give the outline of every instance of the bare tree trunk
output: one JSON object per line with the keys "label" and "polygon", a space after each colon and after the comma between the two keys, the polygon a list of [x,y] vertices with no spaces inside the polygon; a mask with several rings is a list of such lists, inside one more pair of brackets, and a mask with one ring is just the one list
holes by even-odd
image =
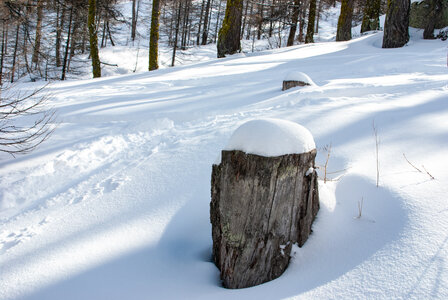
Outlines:
{"label": "bare tree trunk", "polygon": [[112,33],[110,29],[110,24],[109,20],[107,20],[106,25],[107,29],[107,33],[112,46],[114,47],[115,46],[115,42],[113,40]]}
{"label": "bare tree trunk", "polygon": [[381,0],[367,0],[364,10],[361,28],[361,33],[374,30],[379,30],[380,26],[379,20],[381,4]]}
{"label": "bare tree trunk", "polygon": [[99,54],[98,49],[98,42],[97,33],[95,25],[96,11],[96,0],[89,0],[88,23],[89,34],[90,46],[90,54],[92,62],[92,69],[94,78],[101,77],[101,70]]}
{"label": "bare tree trunk", "polygon": [[[252,5],[250,1],[246,1],[245,3],[246,5],[244,7],[244,11],[242,25],[241,33],[241,37],[245,36],[244,35],[244,33],[247,21],[247,16],[249,5],[250,4]],[[244,2],[243,3],[244,5]]]}
{"label": "bare tree trunk", "polygon": [[299,31],[299,35],[298,39],[299,43],[301,43],[303,42],[303,38],[304,34],[303,35],[304,29],[305,21],[304,23],[305,14],[306,10],[304,8],[300,13],[300,20]]}
{"label": "bare tree trunk", "polygon": [[319,28],[320,14],[322,11],[322,5],[323,1],[321,0],[319,0],[318,11],[317,9],[316,18],[316,23],[315,32],[317,35]]}
{"label": "bare tree trunk", "polygon": [[72,29],[73,9],[73,5],[70,10],[69,22],[67,38],[65,51],[64,60],[63,58],[62,73],[61,80],[65,80],[66,76],[66,71],[68,59],[69,49],[70,42],[71,40]]}
{"label": "bare tree trunk", "polygon": [[341,10],[340,15],[338,21],[337,30],[336,41],[346,41],[351,40],[352,17],[353,15],[354,0],[342,0],[341,5]]}
{"label": "bare tree trunk", "polygon": [[305,39],[305,43],[314,43],[314,27],[316,11],[316,0],[310,0],[309,13],[308,20],[307,31]]}
{"label": "bare tree trunk", "polygon": [[198,30],[196,44],[199,45],[200,45],[201,28],[202,26],[203,16],[204,14],[205,0],[203,0],[201,5],[200,18],[198,26]]}
{"label": "bare tree trunk", "polygon": [[134,41],[135,41],[136,31],[137,20],[136,17],[137,16],[136,11],[136,1],[138,0],[132,0],[132,12],[131,29],[131,40]]}
{"label": "bare tree trunk", "polygon": [[300,0],[294,0],[293,10],[291,23],[293,24],[291,25],[290,29],[287,44],[287,46],[291,46],[294,45],[295,36],[296,32],[300,9]]}
{"label": "bare tree trunk", "polygon": [[228,0],[224,20],[221,28],[219,32],[219,36],[217,46],[218,54],[218,58],[223,57],[227,54],[233,54],[240,50],[241,46],[240,41],[241,28],[242,18],[242,6],[243,0]]}
{"label": "bare tree trunk", "polygon": [[11,75],[11,83],[15,82],[14,81],[14,76],[16,68],[17,62],[17,54],[19,41],[20,23],[18,23],[16,27],[15,45],[14,46],[13,57]]}
{"label": "bare tree trunk", "polygon": [[66,12],[65,8],[62,9],[62,13],[60,13],[60,9],[61,9],[59,4],[58,2],[57,7],[56,32],[55,53],[56,62],[56,66],[59,67],[61,66],[61,55],[60,51],[61,45],[63,26],[64,28],[65,12]]}
{"label": "bare tree trunk", "polygon": [[427,18],[426,25],[424,29],[423,36],[424,39],[434,39],[434,33],[435,25],[439,18],[441,14],[442,10],[442,4],[443,6],[442,0],[430,0],[430,8],[431,6],[430,12]]}
{"label": "bare tree trunk", "polygon": [[410,0],[389,0],[388,4],[388,8],[385,21],[384,30],[383,41],[382,48],[396,48],[404,46],[409,40],[409,20]]}
{"label": "bare tree trunk", "polygon": [[259,5],[258,20],[258,24],[257,39],[260,40],[261,38],[262,29],[263,25],[264,13],[264,1],[266,0],[261,0],[261,3]]}
{"label": "bare tree trunk", "polygon": [[203,45],[207,45],[208,31],[209,15],[211,3],[211,0],[207,0],[205,11],[204,20],[203,31],[202,36],[202,40],[201,44]]}
{"label": "bare tree trunk", "polygon": [[179,30],[181,18],[182,4],[182,0],[179,0],[179,3],[177,13],[177,18],[175,32],[175,37],[174,41],[172,59],[171,66],[173,67],[175,64],[175,59],[177,47]]}
{"label": "bare tree trunk", "polygon": [[37,5],[37,22],[36,29],[35,42],[33,54],[32,58],[32,62],[37,68],[37,65],[39,61],[40,49],[42,32],[42,28],[43,10],[43,0],[38,0]]}
{"label": "bare tree trunk", "polygon": [[218,0],[219,4],[218,9],[217,19],[215,28],[214,39],[214,43],[216,43],[218,34],[218,30],[220,21],[221,11],[221,4],[222,0]]}
{"label": "bare tree trunk", "polygon": [[160,6],[160,0],[153,0],[152,10],[151,25],[150,34],[149,57],[149,71],[155,70],[159,68],[158,61],[158,51],[159,29]]}
{"label": "bare tree trunk", "polygon": [[8,31],[8,26],[6,22],[7,21],[3,21],[2,30],[2,44],[1,49],[0,68],[0,86],[2,85],[3,75],[4,59],[6,50],[6,46]]}

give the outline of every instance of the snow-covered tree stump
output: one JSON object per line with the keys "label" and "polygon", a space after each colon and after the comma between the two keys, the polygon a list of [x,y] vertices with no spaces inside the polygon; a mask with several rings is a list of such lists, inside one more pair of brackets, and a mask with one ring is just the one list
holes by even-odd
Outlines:
{"label": "snow-covered tree stump", "polygon": [[301,72],[297,72],[295,71],[287,74],[283,82],[282,89],[282,91],[287,90],[294,87],[301,86],[308,86],[313,85],[313,81],[311,80],[309,76]]}
{"label": "snow-covered tree stump", "polygon": [[222,159],[220,165],[213,165],[211,188],[211,215],[213,246],[213,259],[220,271],[224,288],[244,288],[260,284],[278,278],[286,269],[289,262],[292,245],[296,243],[300,246],[304,244],[311,232],[311,227],[319,208],[317,174],[314,168],[314,161],[316,154],[313,138],[307,129],[295,123],[279,120],[266,119],[247,122],[236,130],[225,150],[222,151]]}

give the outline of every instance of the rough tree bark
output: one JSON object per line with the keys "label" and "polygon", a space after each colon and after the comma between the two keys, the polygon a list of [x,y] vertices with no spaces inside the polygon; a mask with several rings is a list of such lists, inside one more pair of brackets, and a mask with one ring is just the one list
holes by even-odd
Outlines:
{"label": "rough tree bark", "polygon": [[337,30],[336,41],[346,41],[351,40],[351,36],[352,20],[353,14],[354,0],[342,0],[341,5],[341,12],[338,21]]}
{"label": "rough tree bark", "polygon": [[150,35],[149,56],[149,71],[155,70],[159,68],[158,61],[158,49],[159,31],[159,27],[160,5],[160,0],[153,0],[152,12],[151,23]]}
{"label": "rough tree bark", "polygon": [[385,22],[382,48],[396,48],[404,46],[409,40],[409,22],[410,0],[388,0],[388,7]]}
{"label": "rough tree bark", "polygon": [[291,22],[292,24],[290,28],[287,44],[287,46],[293,46],[294,44],[295,36],[297,29],[297,25],[299,17],[300,7],[300,0],[294,0],[293,11],[292,16],[292,20]]}
{"label": "rough tree bark", "polygon": [[314,38],[313,40],[314,32],[314,28],[316,12],[316,0],[310,0],[309,13],[308,20],[307,31],[305,39],[305,43],[314,43]]}
{"label": "rough tree bark", "polygon": [[240,38],[242,19],[243,0],[227,0],[227,5],[224,19],[219,33],[217,46],[218,54],[218,58],[225,57],[226,54],[233,54],[240,50]]}
{"label": "rough tree bark", "polygon": [[39,62],[40,49],[42,33],[42,29],[43,11],[43,0],[38,0],[37,5],[37,21],[36,28],[35,41],[33,54],[32,58],[32,62],[37,68],[37,66]]}
{"label": "rough tree bark", "polygon": [[96,0],[89,0],[88,21],[89,36],[90,46],[90,54],[92,62],[92,69],[94,78],[101,77],[101,70],[99,54],[98,47],[98,41],[97,32],[95,24],[96,12]]}
{"label": "rough tree bark", "polygon": [[374,30],[379,30],[380,28],[380,24],[379,19],[381,4],[381,0],[367,0],[364,10],[361,28],[361,33]]}
{"label": "rough tree bark", "polygon": [[442,10],[442,0],[430,0],[430,7],[431,7],[429,15],[427,17],[426,25],[424,29],[423,36],[424,39],[434,39],[434,32],[435,26],[441,14]]}
{"label": "rough tree bark", "polygon": [[266,157],[236,151],[223,151],[221,164],[212,166],[211,199],[210,207],[213,243],[213,260],[220,270],[224,288],[242,288],[256,285],[278,278],[285,270],[289,262],[292,245],[296,242],[300,247],[304,244],[311,232],[311,225],[319,209],[317,175],[314,169],[315,150],[300,154],[291,154],[274,157]]}
{"label": "rough tree bark", "polygon": [[209,18],[209,14],[211,2],[211,0],[207,0],[205,11],[204,19],[203,32],[202,37],[202,41],[201,45],[206,45],[207,43],[208,36]]}

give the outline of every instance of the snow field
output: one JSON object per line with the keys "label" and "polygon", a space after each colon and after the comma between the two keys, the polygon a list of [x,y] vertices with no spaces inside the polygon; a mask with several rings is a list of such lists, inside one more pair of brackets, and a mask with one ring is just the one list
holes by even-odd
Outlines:
{"label": "snow field", "polygon": [[[7,158],[0,161],[0,299],[180,299],[199,299],[370,298],[443,299],[448,297],[447,189],[446,153],[448,146],[448,78],[446,66],[446,42],[420,40],[421,31],[412,31],[410,46],[399,49],[380,49],[381,32],[343,43],[320,43],[247,54],[154,72],[55,84],[50,87],[61,124],[51,139],[31,155],[14,160]],[[301,124],[311,132],[318,150],[317,163],[323,167],[327,157],[326,146],[332,144],[328,168],[330,181],[320,183],[321,208],[309,240],[295,254],[287,271],[277,280],[250,289],[228,290],[219,287],[219,270],[210,262],[211,246],[209,211],[211,166],[237,127],[248,121],[261,118],[276,118]],[[283,76],[294,70],[301,70],[316,82],[315,86],[281,92]],[[377,127],[379,139],[380,186],[376,188],[376,157],[373,124]],[[419,172],[405,161],[403,154],[418,167],[424,166],[436,179]],[[363,204],[361,217],[357,219],[360,200]]]}

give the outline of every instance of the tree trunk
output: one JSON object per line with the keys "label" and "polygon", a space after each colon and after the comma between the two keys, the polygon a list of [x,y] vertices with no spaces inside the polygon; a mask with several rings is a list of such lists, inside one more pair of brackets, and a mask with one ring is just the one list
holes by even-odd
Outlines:
{"label": "tree trunk", "polygon": [[177,18],[175,32],[175,36],[173,48],[173,52],[171,66],[173,67],[175,63],[175,59],[177,46],[178,40],[178,35],[180,27],[181,16],[182,6],[182,0],[180,0],[177,12]]}
{"label": "tree trunk", "polygon": [[57,6],[57,10],[56,31],[56,35],[55,50],[56,66],[59,67],[61,66],[61,55],[60,51],[61,45],[63,26],[64,27],[65,14],[66,10],[62,8],[62,13],[59,13],[60,9],[60,5],[58,3]]}
{"label": "tree trunk", "polygon": [[341,10],[340,15],[338,21],[337,30],[336,41],[346,41],[351,40],[351,36],[352,20],[353,12],[354,0],[342,0],[341,5]]}
{"label": "tree trunk", "polygon": [[317,34],[319,32],[319,28],[320,14],[322,11],[322,7],[323,1],[321,0],[319,2],[318,9],[316,15],[316,22],[315,33]]}
{"label": "tree trunk", "polygon": [[203,30],[202,39],[202,45],[207,45],[208,31],[209,16],[211,0],[207,0],[207,2],[205,10],[205,14]]}
{"label": "tree trunk", "polygon": [[291,19],[292,24],[290,28],[287,44],[287,46],[293,46],[294,44],[295,36],[297,28],[297,26],[300,10],[300,0],[294,0],[294,3],[292,17],[292,21]]}
{"label": "tree trunk", "polygon": [[212,227],[213,249],[213,260],[220,270],[224,288],[244,288],[260,284],[274,279],[280,276],[288,266],[292,245],[296,243],[301,247],[306,241],[311,232],[311,226],[319,209],[317,174],[314,168],[315,150],[300,154],[291,154],[274,157],[266,157],[236,151],[222,151],[222,164],[214,165],[212,171],[210,212]]}
{"label": "tree trunk", "polygon": [[214,43],[216,43],[217,38],[218,34],[218,30],[220,21],[221,11],[221,5],[222,0],[218,0],[219,3],[218,8],[217,20],[216,22],[214,38]]}
{"label": "tree trunk", "polygon": [[149,71],[155,70],[159,68],[158,61],[158,51],[159,29],[160,6],[160,0],[153,0],[152,12],[151,23],[150,35],[149,56]]}
{"label": "tree trunk", "polygon": [[409,20],[410,0],[388,0],[388,7],[385,21],[383,41],[382,48],[396,48],[404,46],[409,40]]}
{"label": "tree trunk", "polygon": [[67,38],[65,52],[62,67],[62,71],[61,80],[65,80],[66,76],[66,71],[68,59],[69,50],[70,40],[71,42],[72,27],[73,9],[73,5],[70,10],[69,23]]}
{"label": "tree trunk", "polygon": [[131,29],[131,40],[135,42],[136,32],[137,19],[136,16],[137,16],[136,11],[136,1],[138,0],[132,0],[132,12]]}
{"label": "tree trunk", "polygon": [[16,27],[16,31],[15,42],[14,46],[13,57],[11,73],[11,83],[15,82],[14,81],[14,76],[16,68],[17,62],[17,54],[19,41],[20,23],[18,23]]}
{"label": "tree trunk", "polygon": [[6,45],[8,31],[7,30],[8,26],[6,22],[7,21],[3,21],[2,28],[2,42],[1,49],[0,68],[0,86],[2,85],[3,79],[3,73],[4,61]]}
{"label": "tree trunk", "polygon": [[258,21],[257,39],[260,40],[261,38],[262,29],[263,25],[264,13],[264,1],[266,0],[261,0],[261,3],[259,3]]}
{"label": "tree trunk", "polygon": [[89,0],[88,23],[89,34],[90,48],[90,54],[92,62],[92,69],[94,78],[101,77],[101,70],[99,54],[98,47],[98,42],[97,31],[95,26],[96,10],[96,0]]}
{"label": "tree trunk", "polygon": [[363,16],[361,29],[361,33],[374,30],[379,30],[380,28],[379,18],[381,5],[381,0],[367,0],[365,7]]}
{"label": "tree trunk", "polygon": [[442,10],[442,0],[428,0],[430,1],[430,5],[431,7],[430,12],[426,19],[426,25],[424,29],[423,36],[424,39],[434,39],[434,33],[435,25],[439,18],[441,14]]}
{"label": "tree trunk", "polygon": [[225,15],[222,26],[219,32],[217,47],[218,53],[218,58],[225,57],[226,54],[233,54],[240,50],[240,35],[241,31],[243,0],[227,0],[227,5]]}
{"label": "tree trunk", "polygon": [[314,43],[314,30],[316,11],[316,0],[310,0],[309,12],[308,19],[307,31],[305,39],[305,43]]}
{"label": "tree trunk", "polygon": [[200,18],[198,26],[198,30],[196,44],[199,45],[200,45],[201,30],[203,18],[204,14],[205,0],[203,0],[201,5]]}
{"label": "tree trunk", "polygon": [[39,61],[40,49],[42,32],[42,28],[43,10],[43,0],[38,0],[37,5],[37,22],[36,29],[35,42],[33,54],[32,59],[32,63],[36,65],[36,67]]}

